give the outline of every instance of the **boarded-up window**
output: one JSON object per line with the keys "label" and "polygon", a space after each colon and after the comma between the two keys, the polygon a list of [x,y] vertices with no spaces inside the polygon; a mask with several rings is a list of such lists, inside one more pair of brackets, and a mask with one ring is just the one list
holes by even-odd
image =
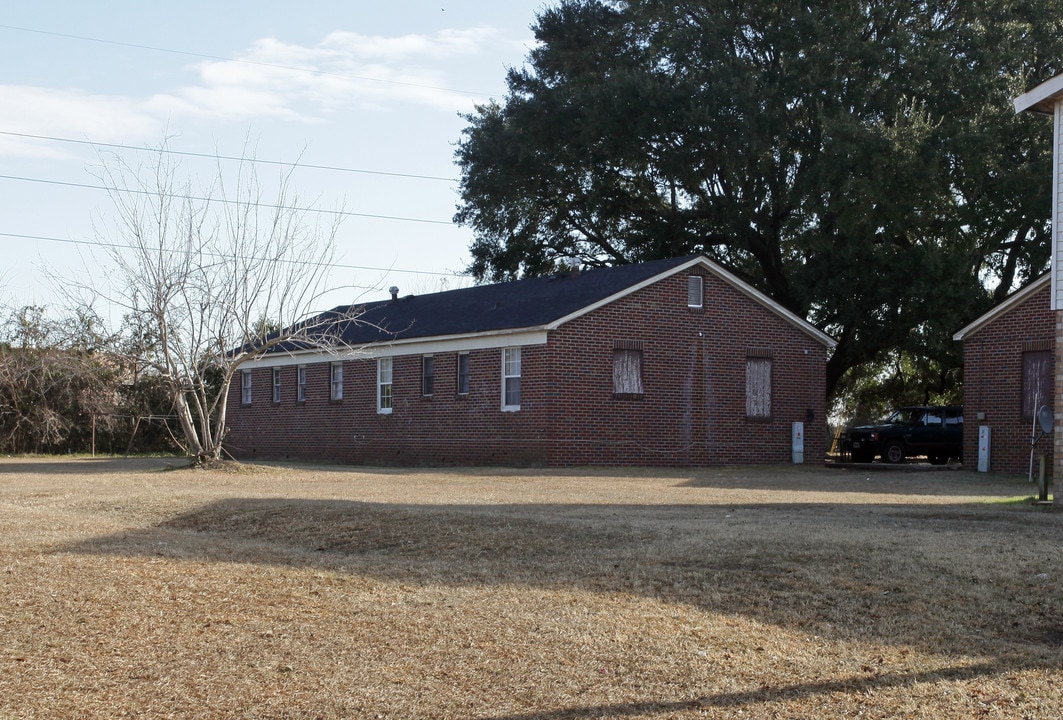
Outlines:
{"label": "boarded-up window", "polygon": [[643,342],[638,340],[615,340],[613,354],[613,393],[615,399],[641,399],[643,395]]}
{"label": "boarded-up window", "polygon": [[1022,414],[1023,418],[1032,420],[1041,406],[1052,407],[1053,386],[1052,381],[1051,352],[1047,350],[1025,351],[1022,356],[1023,363],[1022,386]]}
{"label": "boarded-up window", "polygon": [[771,371],[772,361],[770,357],[747,357],[746,376],[746,413],[749,418],[771,418]]}
{"label": "boarded-up window", "polygon": [[703,307],[703,280],[702,276],[696,275],[690,275],[688,278],[688,307],[695,308],[699,308]]}

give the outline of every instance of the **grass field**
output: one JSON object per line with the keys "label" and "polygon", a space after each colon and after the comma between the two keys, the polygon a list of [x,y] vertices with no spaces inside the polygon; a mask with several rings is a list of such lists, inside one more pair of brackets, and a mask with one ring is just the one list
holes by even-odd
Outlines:
{"label": "grass field", "polygon": [[363,468],[254,466],[208,471],[171,468],[168,460],[60,460],[0,459],[0,718],[468,718],[506,720],[609,718],[1058,718],[1063,716],[1063,515],[1033,507],[1025,499],[1035,490],[1022,479],[957,471],[894,473],[799,467],[714,468],[677,471],[376,470]]}

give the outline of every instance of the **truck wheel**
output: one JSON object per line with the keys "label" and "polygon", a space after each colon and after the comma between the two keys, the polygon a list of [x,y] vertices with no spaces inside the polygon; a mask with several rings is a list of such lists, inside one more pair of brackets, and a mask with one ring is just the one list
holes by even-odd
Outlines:
{"label": "truck wheel", "polygon": [[904,462],[906,455],[906,449],[902,442],[894,440],[887,443],[884,448],[883,453],[883,459],[887,462],[893,464],[898,464]]}

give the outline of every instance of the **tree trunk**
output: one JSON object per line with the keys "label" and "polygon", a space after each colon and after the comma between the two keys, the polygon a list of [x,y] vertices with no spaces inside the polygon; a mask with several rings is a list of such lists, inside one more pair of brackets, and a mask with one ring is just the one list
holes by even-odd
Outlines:
{"label": "tree trunk", "polygon": [[204,454],[204,449],[200,440],[183,388],[176,388],[174,392],[175,398],[175,406],[180,424],[188,446],[188,453],[200,463]]}

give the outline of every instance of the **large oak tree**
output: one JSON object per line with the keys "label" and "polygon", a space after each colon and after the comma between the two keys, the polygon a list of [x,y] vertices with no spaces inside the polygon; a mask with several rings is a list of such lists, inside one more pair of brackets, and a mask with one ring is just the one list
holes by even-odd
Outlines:
{"label": "large oak tree", "polygon": [[548,273],[571,257],[595,267],[702,251],[840,340],[828,368],[828,389],[842,392],[847,371],[879,366],[900,354],[917,358],[944,388],[960,356],[951,334],[1015,286],[1044,271],[1047,262],[1051,129],[1043,118],[1015,115],[1010,99],[1059,71],[1063,62],[1063,0],[822,1],[758,0],[568,0],[540,12],[534,28],[538,41],[523,68],[509,71],[504,101],[479,106],[470,116],[456,153],[462,172],[457,221],[475,230],[470,271],[482,281]]}

